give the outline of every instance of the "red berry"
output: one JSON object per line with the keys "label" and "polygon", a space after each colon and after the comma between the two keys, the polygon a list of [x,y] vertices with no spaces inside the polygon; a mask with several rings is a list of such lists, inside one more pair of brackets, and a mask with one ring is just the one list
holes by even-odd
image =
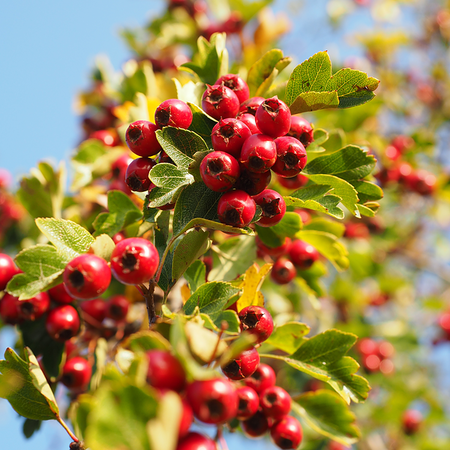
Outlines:
{"label": "red berry", "polygon": [[129,165],[126,171],[125,177],[126,183],[132,191],[141,192],[147,191],[151,188],[152,183],[149,177],[149,172],[156,164],[155,160],[148,158],[137,158],[132,161]]}
{"label": "red berry", "polygon": [[183,367],[177,358],[167,351],[161,350],[151,350],[146,353],[149,359],[149,363],[147,375],[147,380],[149,384],[156,388],[163,389],[168,389],[180,392],[185,387],[186,379],[186,375]]}
{"label": "red berry", "polygon": [[269,387],[273,386],[275,385],[276,377],[275,373],[272,367],[266,364],[261,363],[252,375],[244,380],[245,384],[253,389],[259,394]]}
{"label": "red berry", "polygon": [[65,304],[70,304],[75,301],[75,298],[70,295],[69,294],[66,289],[64,283],[61,283],[49,289],[48,292],[49,295],[52,300],[58,303]]}
{"label": "red berry", "polygon": [[383,186],[387,184],[391,184],[396,183],[398,182],[400,177],[400,173],[397,167],[391,167],[389,168],[385,167],[381,169],[381,170],[374,174],[375,178],[379,181],[380,185]]}
{"label": "red berry", "polygon": [[194,418],[192,409],[191,407],[185,398],[182,398],[182,416],[180,421],[179,430],[179,435],[178,433],[179,438],[181,438],[187,435],[189,431],[190,427],[193,422],[193,418]]}
{"label": "red berry", "polygon": [[275,164],[276,158],[276,145],[274,141],[271,137],[261,134],[254,134],[245,141],[241,150],[240,161],[250,172],[262,173],[267,171]]}
{"label": "red berry", "polygon": [[255,116],[249,113],[239,113],[237,117],[237,119],[245,124],[249,129],[252,135],[253,134],[261,134],[261,132],[257,126]]}
{"label": "red berry", "polygon": [[226,119],[222,119],[213,127],[211,136],[212,144],[214,150],[228,153],[236,158],[239,158],[241,150],[243,144],[252,134],[249,128],[240,120],[233,118],[228,118]]}
{"label": "red berry", "polygon": [[279,258],[287,253],[289,248],[291,244],[291,239],[286,236],[285,241],[281,246],[275,247],[270,247],[263,244],[259,236],[256,236],[256,243],[258,250],[262,252],[264,255],[268,255],[275,259]]}
{"label": "red berry", "polygon": [[363,355],[367,355],[376,354],[378,350],[378,343],[373,340],[369,338],[362,338],[358,343],[357,348],[359,352]]}
{"label": "red berry", "polygon": [[186,391],[187,399],[191,406],[195,415],[200,421],[211,424],[221,424],[230,420],[236,416],[238,405],[238,398],[235,387],[230,381],[220,378],[215,379],[194,381],[188,385]]}
{"label": "red berry", "polygon": [[292,241],[289,251],[289,258],[298,269],[305,270],[310,268],[319,257],[318,251],[311,245],[303,241],[299,240]]}
{"label": "red berry", "polygon": [[285,258],[279,258],[274,264],[272,268],[271,275],[271,279],[276,283],[282,285],[287,284],[294,279],[296,275],[296,271],[295,267],[291,261]]}
{"label": "red berry", "polygon": [[300,188],[304,186],[308,183],[308,179],[305,175],[299,174],[298,175],[291,178],[285,178],[278,176],[278,181],[284,188],[295,190]]}
{"label": "red berry", "polygon": [[237,420],[244,420],[248,419],[252,416],[258,411],[259,407],[259,397],[255,390],[247,386],[237,387],[238,403],[238,410],[236,416]]}
{"label": "red berry", "polygon": [[269,227],[275,225],[281,221],[285,214],[286,210],[286,205],[284,200],[282,196],[277,192],[270,189],[266,189],[259,194],[253,197],[256,204],[259,205],[262,211],[262,215],[257,224],[263,227]]}
{"label": "red berry", "polygon": [[307,162],[307,153],[302,143],[294,137],[286,136],[275,139],[275,141],[277,152],[277,158],[275,163],[272,167],[272,170],[281,177],[286,178],[290,178],[299,174],[305,166]]}
{"label": "red berry", "polygon": [[272,333],[274,325],[272,317],[268,311],[262,307],[253,305],[244,308],[239,312],[240,326],[241,330],[254,334],[257,338],[257,343],[260,343],[269,338]]}
{"label": "red berry", "polygon": [[252,97],[247,100],[241,103],[239,110],[240,113],[244,113],[249,114],[255,116],[257,110],[261,103],[265,101],[265,98],[261,97]]}
{"label": "red berry", "polygon": [[93,299],[81,302],[80,307],[83,312],[100,323],[106,318],[107,312],[107,304],[102,298],[96,298],[98,299]]}
{"label": "red berry", "polygon": [[255,414],[246,420],[244,420],[240,423],[244,432],[248,437],[255,438],[263,436],[269,429],[269,423],[267,418],[262,411],[257,411]]}
{"label": "red berry", "polygon": [[391,145],[390,145],[385,148],[384,153],[387,158],[394,161],[399,159],[401,156],[401,152],[395,147]]}
{"label": "red berry", "polygon": [[408,187],[415,192],[419,194],[424,196],[428,196],[432,195],[435,191],[437,186],[437,180],[434,174],[431,173],[424,170],[418,170],[412,172],[405,180]]}
{"label": "red berry", "polygon": [[20,272],[16,266],[12,258],[6,254],[0,253],[0,291],[3,291],[8,283],[13,277],[15,275]]}
{"label": "red berry", "polygon": [[288,106],[276,96],[271,98],[264,100],[258,108],[255,115],[257,125],[263,134],[276,138],[287,134],[291,125],[291,114]]}
{"label": "red berry", "polygon": [[351,448],[340,443],[336,441],[330,441],[328,444],[327,450],[351,450]]}
{"label": "red berry", "polygon": [[229,378],[233,380],[240,380],[245,378],[253,374],[259,365],[260,361],[259,353],[256,348],[252,348],[243,352],[236,358],[228,363],[224,366],[222,368],[223,373]]}
{"label": "red berry", "polygon": [[247,100],[249,97],[249,88],[247,84],[239,75],[233,74],[227,74],[219,78],[214,84],[217,85],[223,84],[234,92],[238,98],[240,104]]}
{"label": "red berry", "polygon": [[108,317],[116,321],[120,321],[125,320],[128,312],[129,306],[129,302],[127,298],[123,295],[118,294],[110,298],[107,304],[107,310],[106,312]]}
{"label": "red berry", "polygon": [[66,341],[77,335],[80,327],[80,320],[76,309],[70,305],[61,305],[63,306],[58,306],[50,311],[46,320],[46,329],[50,337],[60,342]]}
{"label": "red berry", "polygon": [[440,315],[438,319],[438,324],[441,329],[446,333],[450,333],[450,312],[445,312]]}
{"label": "red berry", "polygon": [[18,302],[18,309],[20,318],[24,320],[36,320],[48,311],[50,307],[50,298],[47,292],[41,292],[34,297],[26,300],[22,300]]}
{"label": "red berry", "polygon": [[260,405],[266,417],[270,417],[276,420],[280,420],[281,418],[289,413],[291,408],[291,398],[289,394],[282,388],[278,386],[273,386],[264,390],[260,395]]}
{"label": "red berry", "polygon": [[219,200],[218,205],[218,215],[220,222],[236,227],[244,227],[250,224],[256,212],[256,206],[254,200],[245,192],[240,190],[236,190],[225,193]]}
{"label": "red berry", "polygon": [[158,126],[149,121],[139,120],[130,124],[126,132],[126,142],[130,150],[137,155],[143,157],[147,157],[155,155],[162,149],[156,137],[156,131],[158,130]]}
{"label": "red berry", "polygon": [[361,222],[347,222],[349,223],[345,223],[345,231],[344,236],[349,239],[366,239],[370,237],[369,229],[368,229],[367,225]]}
{"label": "red berry", "polygon": [[244,191],[251,196],[259,194],[268,186],[271,180],[271,171],[269,170],[265,172],[259,173],[252,172],[245,168],[245,166],[241,165],[241,170],[240,175],[235,185],[236,189]]}
{"label": "red berry", "polygon": [[9,293],[5,293],[3,297],[0,300],[0,316],[3,322],[7,324],[15,325],[21,322],[22,320],[21,316],[19,312],[19,301],[18,297],[13,296]]}
{"label": "red berry", "polygon": [[313,129],[311,125],[307,120],[300,116],[291,116],[291,122],[289,130],[287,134],[289,136],[291,136],[297,139],[302,143],[305,148],[314,141],[313,133]]}
{"label": "red berry", "polygon": [[69,262],[64,271],[63,278],[66,291],[73,297],[77,299],[91,299],[97,297],[107,290],[111,280],[111,270],[105,260],[93,254],[82,254]]}
{"label": "red berry", "polygon": [[190,432],[180,440],[175,450],[217,450],[215,442],[210,438],[200,434],[196,432]]}
{"label": "red berry", "polygon": [[369,372],[375,372],[379,370],[380,368],[381,360],[379,356],[375,354],[370,354],[368,355],[363,355],[362,362],[363,367]]}
{"label": "red berry", "polygon": [[115,278],[123,284],[137,285],[147,282],[155,275],[159,262],[159,255],[154,245],[146,239],[136,237],[126,239],[118,243],[114,249],[111,256],[111,270]]}
{"label": "red berry", "polygon": [[112,132],[111,130],[96,130],[98,131],[94,131],[89,135],[89,139],[96,139],[102,142],[105,146],[110,147],[112,147],[120,145],[120,140],[116,132]]}
{"label": "red berry", "polygon": [[202,97],[202,109],[212,117],[218,120],[222,118],[229,118],[236,117],[239,110],[239,99],[233,91],[224,85],[215,85],[211,86],[207,85],[207,88]]}
{"label": "red berry", "polygon": [[402,417],[402,424],[404,432],[409,435],[414,434],[418,431],[423,420],[422,414],[416,410],[410,409],[405,411]]}
{"label": "red berry", "polygon": [[117,232],[112,238],[115,244],[117,244],[121,241],[125,239],[126,239],[126,235],[122,232]]}
{"label": "red berry", "polygon": [[393,345],[389,342],[385,341],[381,341],[378,345],[377,352],[378,356],[382,359],[391,358],[395,353],[395,349]]}
{"label": "red berry", "polygon": [[300,444],[302,440],[303,435],[302,428],[298,420],[291,416],[286,416],[273,424],[270,430],[271,437],[274,442],[279,448],[284,449],[296,449]]}
{"label": "red berry", "polygon": [[240,171],[239,163],[234,157],[227,153],[220,151],[215,151],[206,155],[203,159],[200,166],[200,173],[203,181],[208,188],[216,192],[225,192],[231,189],[239,177]]}
{"label": "red berry", "polygon": [[84,358],[80,357],[75,357],[68,359],[63,367],[61,381],[64,385],[70,389],[79,389],[86,388],[90,380],[92,374],[92,370],[91,366]]}
{"label": "red berry", "polygon": [[403,135],[399,135],[399,136],[394,137],[391,142],[391,145],[395,147],[402,153],[406,150],[410,149],[411,148],[415,145],[415,142],[413,138],[408,136]]}
{"label": "red berry", "polygon": [[124,175],[128,167],[132,160],[128,154],[123,154],[112,163],[111,168],[111,174],[113,178],[124,178]]}
{"label": "red berry", "polygon": [[191,125],[193,118],[192,112],[189,106],[183,101],[176,99],[170,99],[162,102],[157,108],[155,114],[155,121],[159,128],[169,126],[187,129]]}

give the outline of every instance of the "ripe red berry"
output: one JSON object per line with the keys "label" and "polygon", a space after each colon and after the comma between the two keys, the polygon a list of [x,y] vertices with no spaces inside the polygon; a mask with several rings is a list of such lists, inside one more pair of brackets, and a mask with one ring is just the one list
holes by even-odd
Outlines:
{"label": "ripe red berry", "polygon": [[233,74],[227,74],[219,78],[214,84],[217,85],[223,84],[234,92],[238,98],[240,104],[247,100],[249,97],[249,88],[247,84],[239,75]]}
{"label": "ripe red berry", "polygon": [[91,366],[84,358],[80,357],[75,357],[68,359],[63,367],[61,381],[67,388],[72,389],[81,389],[86,388],[90,380],[92,374],[92,370]]}
{"label": "ripe red berry", "polygon": [[207,85],[207,88],[202,97],[202,109],[212,117],[218,120],[222,118],[229,118],[236,117],[239,110],[239,99],[233,91],[224,85],[212,85],[214,86]]}
{"label": "ripe red berry", "polygon": [[115,278],[123,284],[137,285],[149,281],[155,275],[159,262],[159,255],[154,245],[146,239],[136,237],[126,239],[118,243],[114,249],[111,256],[111,270]]}
{"label": "ripe red berry", "polygon": [[450,335],[450,312],[443,312],[438,318],[438,325],[442,330],[445,333]]}
{"label": "ripe red berry", "polygon": [[46,321],[46,329],[50,337],[60,342],[66,341],[77,335],[80,327],[80,320],[76,309],[70,305],[61,305],[51,310],[48,315]]}
{"label": "ripe red berry", "polygon": [[401,152],[395,147],[391,145],[389,145],[385,148],[384,152],[385,156],[389,159],[393,161],[398,160],[401,156]]}
{"label": "ripe red berry", "polygon": [[251,438],[255,438],[263,436],[270,428],[268,419],[267,418],[262,411],[257,411],[254,415],[247,419],[242,421],[241,424],[243,430],[246,435]]}
{"label": "ripe red berry", "polygon": [[240,325],[241,330],[249,332],[257,337],[257,343],[260,343],[269,338],[272,333],[274,326],[272,317],[266,309],[259,306],[254,305],[243,308],[239,313]]}
{"label": "ripe red berry", "polygon": [[237,117],[237,119],[245,124],[249,129],[252,135],[253,134],[261,134],[261,132],[257,126],[256,124],[256,120],[254,115],[249,113],[239,113]]}
{"label": "ripe red berry", "polygon": [[307,243],[303,241],[299,240],[292,241],[289,251],[289,258],[298,269],[305,270],[311,267],[315,261],[317,261],[319,257],[319,253],[314,247]]}
{"label": "ripe red berry", "polygon": [[122,232],[117,232],[112,238],[115,244],[116,244],[125,239],[126,239],[126,235]]}
{"label": "ripe red berry", "polygon": [[391,145],[395,147],[402,153],[406,150],[410,149],[411,148],[415,145],[415,142],[413,138],[408,136],[403,135],[399,135],[395,137],[391,140]]}
{"label": "ripe red berry", "polygon": [[256,244],[259,251],[264,255],[268,255],[275,259],[279,258],[287,253],[289,248],[291,244],[291,238],[286,237],[284,242],[281,246],[275,247],[270,247],[263,244],[259,236],[256,236]]}
{"label": "ripe red berry", "polygon": [[271,171],[269,170],[265,172],[259,173],[252,172],[245,168],[245,166],[241,165],[241,170],[240,175],[235,185],[236,189],[244,191],[251,196],[257,195],[263,191],[269,184],[271,180]]}
{"label": "ripe red berry", "polygon": [[194,418],[192,409],[191,407],[185,398],[182,398],[182,416],[180,422],[178,435],[179,439],[187,435]]}
{"label": "ripe red berry", "polygon": [[188,385],[186,391],[187,399],[191,406],[195,415],[200,421],[211,424],[221,424],[230,420],[236,416],[238,405],[238,398],[235,387],[230,381],[220,378],[194,381]]}
{"label": "ripe red berry", "polygon": [[275,225],[281,221],[285,214],[286,210],[286,205],[284,200],[282,196],[277,192],[270,189],[266,189],[259,194],[253,197],[256,204],[259,205],[262,211],[262,215],[257,224],[263,227],[269,227]]}
{"label": "ripe red berry", "polygon": [[241,150],[240,161],[250,172],[261,173],[268,171],[275,163],[276,159],[276,145],[274,141],[271,137],[261,134],[254,134],[245,141]]}
{"label": "ripe red berry", "polygon": [[19,315],[22,320],[36,320],[48,311],[50,307],[50,298],[47,292],[41,292],[34,297],[26,300],[22,300],[18,302],[17,306],[18,306]]}
{"label": "ripe red berry", "polygon": [[312,142],[314,141],[313,133],[313,129],[311,125],[307,120],[300,116],[291,116],[291,121],[290,128],[287,135],[291,136],[297,139],[302,143],[305,148]]}
{"label": "ripe red berry", "polygon": [[245,384],[253,389],[259,394],[269,387],[274,386],[276,381],[276,376],[274,371],[272,367],[266,364],[261,363],[252,375],[244,380]]}
{"label": "ripe red berry", "polygon": [[120,145],[120,139],[116,132],[115,131],[107,130],[95,130],[97,131],[93,131],[89,136],[89,139],[96,139],[103,143],[103,145],[107,146],[108,147],[112,147]]}
{"label": "ripe red berry", "polygon": [[405,411],[402,417],[402,426],[405,434],[411,435],[416,433],[419,429],[423,420],[422,414],[418,410],[410,409]]}
{"label": "ripe red berry", "polygon": [[128,167],[132,160],[128,154],[127,153],[122,155],[113,162],[111,166],[111,177],[114,178],[124,178],[124,175]]}
{"label": "ripe red berry", "polygon": [[224,366],[222,368],[223,373],[229,378],[233,380],[240,380],[245,378],[253,374],[259,365],[260,361],[259,353],[256,348],[252,348],[243,352],[236,358],[228,363]]}
{"label": "ripe red berry", "polygon": [[432,195],[435,191],[437,186],[437,180],[434,174],[431,173],[424,170],[418,170],[412,172],[409,176],[405,178],[406,185],[413,191],[423,196],[428,196]]}
{"label": "ripe red berry", "polygon": [[367,355],[363,355],[362,360],[362,364],[365,369],[369,372],[375,372],[379,370],[380,368],[381,360],[379,356],[375,354],[371,354]]}
{"label": "ripe red berry", "polygon": [[265,98],[261,97],[252,97],[247,100],[241,103],[239,110],[240,113],[250,114],[254,116],[255,116],[257,110],[261,103],[265,101]]}
{"label": "ripe red berry", "polygon": [[308,183],[308,179],[305,175],[299,174],[298,175],[291,178],[285,178],[278,176],[278,182],[284,187],[288,189],[295,190],[300,188],[304,186]]}
{"label": "ripe red berry", "polygon": [[376,352],[381,359],[384,359],[393,357],[395,353],[395,349],[393,345],[390,342],[386,341],[381,341],[378,345],[377,351]]}
{"label": "ripe red berry", "polygon": [[248,419],[254,415],[258,411],[259,407],[259,397],[255,390],[247,386],[242,386],[237,388],[238,402],[238,410],[236,416],[237,420],[244,420]]}
{"label": "ripe red berry", "polygon": [[291,398],[289,394],[282,388],[278,386],[273,386],[264,390],[260,395],[260,405],[265,415],[274,419],[279,420],[290,412],[291,406]]}
{"label": "ripe red berry", "polygon": [[156,164],[155,160],[148,158],[137,158],[132,161],[129,165],[126,171],[125,177],[126,183],[132,191],[141,192],[147,191],[151,188],[152,183],[149,177],[149,172]]}
{"label": "ripe red berry", "polygon": [[271,275],[271,279],[276,283],[282,285],[287,284],[294,279],[296,275],[296,271],[295,267],[291,261],[285,258],[279,258],[274,264],[272,268]]}
{"label": "ripe red berry", "polygon": [[206,155],[203,159],[200,165],[200,173],[203,181],[208,188],[216,192],[225,192],[231,189],[239,177],[240,169],[238,161],[231,155],[222,151],[215,151]]}
{"label": "ripe red berry", "polygon": [[80,303],[80,307],[83,312],[100,323],[106,318],[107,312],[107,304],[104,300],[100,298],[88,300]]}
{"label": "ripe red berry", "polygon": [[276,138],[287,134],[291,125],[291,114],[288,106],[276,96],[271,98],[264,100],[258,108],[255,115],[257,125],[263,134]]}
{"label": "ripe red berry", "polygon": [[277,151],[277,158],[275,163],[272,167],[272,170],[281,177],[286,178],[290,178],[299,174],[305,166],[307,162],[307,153],[302,143],[294,137],[286,136],[275,139]]}
{"label": "ripe red berry", "polygon": [[185,387],[186,379],[186,375],[183,367],[177,358],[167,351],[163,350],[151,350],[146,353],[149,360],[149,363],[147,375],[147,382],[155,388],[173,390],[179,392]]}
{"label": "ripe red berry", "polygon": [[191,125],[193,118],[192,112],[189,106],[183,101],[176,99],[170,99],[162,102],[157,108],[155,114],[155,121],[159,128],[169,126],[187,129]]}
{"label": "ripe red berry", "polygon": [[147,157],[155,155],[162,149],[156,137],[156,131],[158,130],[158,126],[149,121],[139,120],[130,124],[126,132],[126,142],[130,150],[137,155],[143,157]]}
{"label": "ripe red berry", "polygon": [[217,447],[214,441],[210,438],[206,436],[200,434],[196,432],[189,432],[186,436],[181,439],[178,443],[176,450],[217,450]]}
{"label": "ripe red berry", "polygon": [[64,282],[59,284],[53,287],[48,290],[48,294],[49,294],[51,299],[56,302],[62,304],[69,304],[75,301],[75,298],[70,295],[69,294],[65,288]]}
{"label": "ripe red berry", "polygon": [[93,254],[82,254],[69,262],[64,271],[63,278],[66,291],[73,297],[77,299],[91,299],[97,297],[107,290],[111,280],[111,270],[105,260]]}
{"label": "ripe red berry", "polygon": [[366,239],[370,237],[369,229],[368,229],[367,225],[361,222],[348,222],[346,223],[345,224],[345,229],[344,236],[349,239]]}
{"label": "ripe red berry", "polygon": [[225,193],[219,200],[218,205],[218,215],[220,222],[236,227],[244,227],[250,224],[256,212],[256,206],[254,200],[245,192],[240,190],[236,190]]}
{"label": "ripe red berry", "polygon": [[5,293],[3,297],[0,300],[0,316],[2,320],[5,324],[15,325],[19,323],[23,320],[19,312],[19,301],[18,297],[13,296],[9,293]]}
{"label": "ripe red berry", "polygon": [[225,118],[227,119],[222,119],[213,127],[211,136],[212,144],[214,150],[228,153],[236,158],[239,158],[241,150],[243,144],[252,134],[249,128],[240,120],[233,118]]}
{"label": "ripe red berry", "polygon": [[123,295],[118,294],[110,298],[107,304],[107,308],[106,312],[108,317],[116,321],[120,321],[125,320],[129,309],[129,302],[127,298]]}
{"label": "ripe red berry", "polygon": [[330,441],[326,450],[351,450],[351,448],[340,443],[336,441]]}
{"label": "ripe red berry", "polygon": [[286,416],[273,424],[270,430],[271,437],[274,442],[279,448],[284,449],[296,449],[300,444],[302,440],[303,435],[302,428],[298,420],[291,416]]}
{"label": "ripe red berry", "polygon": [[377,342],[369,338],[363,338],[358,342],[357,347],[358,351],[363,355],[367,355],[376,354],[378,350],[378,346]]}
{"label": "ripe red berry", "polygon": [[15,275],[21,271],[16,267],[13,260],[10,256],[6,254],[0,253],[0,291],[3,291],[8,283],[13,277]]}

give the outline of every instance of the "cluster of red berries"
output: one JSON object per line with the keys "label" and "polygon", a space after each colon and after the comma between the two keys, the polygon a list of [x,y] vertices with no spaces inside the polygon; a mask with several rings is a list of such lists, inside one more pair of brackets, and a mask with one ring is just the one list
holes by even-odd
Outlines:
{"label": "cluster of red berries", "polygon": [[22,219],[24,212],[22,207],[9,192],[9,189],[12,183],[12,176],[6,169],[0,168],[0,215],[1,219],[0,224],[0,243],[4,240],[6,233]]}
{"label": "cluster of red berries", "polygon": [[379,372],[383,373],[385,375],[391,375],[394,371],[394,365],[391,358],[394,356],[395,350],[391,343],[384,341],[378,341],[368,338],[362,338],[359,342],[356,348],[362,357],[362,365],[366,371],[370,373]]}
{"label": "cluster of red berries", "polygon": [[410,137],[401,135],[395,137],[390,144],[385,150],[385,156],[388,163],[375,175],[382,187],[394,184],[398,184],[408,190],[423,196],[430,196],[435,192],[437,185],[437,180],[435,175],[423,169],[415,169],[408,163],[401,159],[404,152],[414,146],[414,140]]}

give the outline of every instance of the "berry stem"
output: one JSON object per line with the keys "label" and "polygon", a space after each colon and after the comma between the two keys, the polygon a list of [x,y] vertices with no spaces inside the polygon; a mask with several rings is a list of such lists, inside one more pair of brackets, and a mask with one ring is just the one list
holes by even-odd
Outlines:
{"label": "berry stem", "polygon": [[154,299],[154,291],[156,282],[153,278],[149,283],[148,289],[145,285],[139,285],[139,289],[142,293],[145,299],[146,303],[147,310],[149,323],[149,328],[155,321],[157,316],[156,313]]}
{"label": "berry stem", "polygon": [[62,426],[67,432],[73,441],[77,443],[80,442],[79,440],[69,428],[62,418],[61,418],[59,414],[57,414],[56,417],[56,419]]}
{"label": "berry stem", "polygon": [[228,450],[228,447],[225,439],[223,435],[223,428],[224,427],[220,426],[217,428],[217,432],[215,440],[219,443],[221,450]]}

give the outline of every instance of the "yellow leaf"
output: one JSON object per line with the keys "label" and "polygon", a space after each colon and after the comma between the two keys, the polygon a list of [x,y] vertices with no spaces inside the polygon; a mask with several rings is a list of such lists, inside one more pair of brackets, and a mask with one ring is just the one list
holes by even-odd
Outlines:
{"label": "yellow leaf", "polygon": [[240,286],[243,290],[243,295],[237,300],[237,310],[238,312],[244,308],[251,305],[264,306],[264,298],[259,289],[262,283],[272,268],[272,264],[265,264],[260,270],[256,264],[253,264],[246,272],[243,281]]}
{"label": "yellow leaf", "polygon": [[184,305],[189,298],[190,298],[191,294],[188,284],[183,284],[185,285],[182,285],[180,290],[183,304]]}
{"label": "yellow leaf", "polygon": [[121,122],[127,123],[129,122],[128,117],[129,119],[129,111],[131,107],[135,106],[132,102],[128,101],[125,101],[122,105],[118,106],[116,106],[113,110],[113,114],[120,119]]}

